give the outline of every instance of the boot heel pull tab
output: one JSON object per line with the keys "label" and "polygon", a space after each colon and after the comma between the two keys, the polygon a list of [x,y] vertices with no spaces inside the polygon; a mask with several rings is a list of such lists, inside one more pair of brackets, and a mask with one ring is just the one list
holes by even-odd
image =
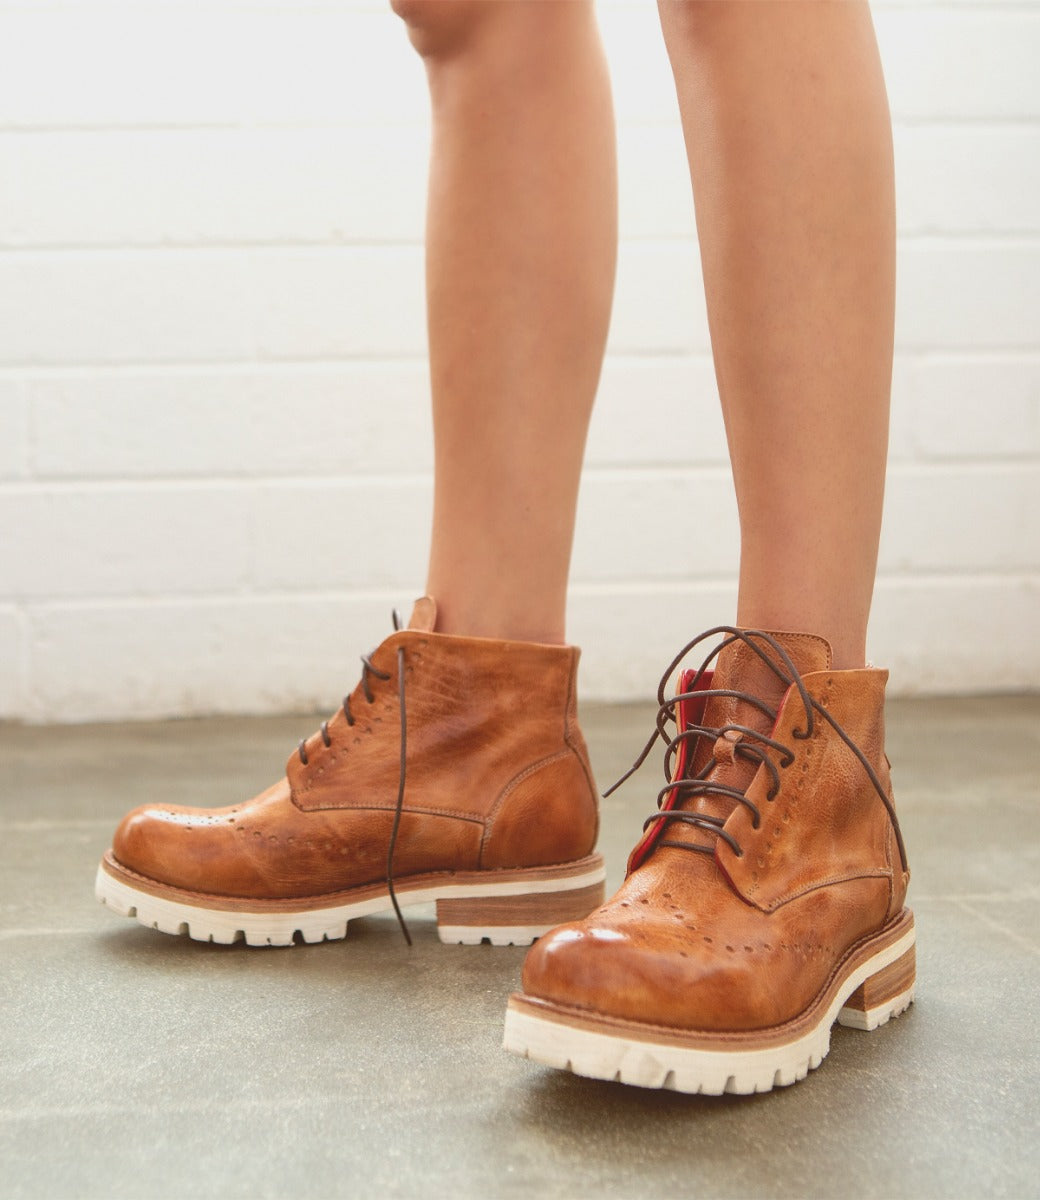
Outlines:
{"label": "boot heel pull tab", "polygon": [[437,617],[437,606],[435,600],[427,595],[416,599],[407,627],[408,630],[429,633],[435,632]]}

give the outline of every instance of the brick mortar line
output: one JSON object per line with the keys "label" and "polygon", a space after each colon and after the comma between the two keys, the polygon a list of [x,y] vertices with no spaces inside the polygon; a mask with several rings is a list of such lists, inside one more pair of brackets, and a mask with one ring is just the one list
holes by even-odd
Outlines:
{"label": "brick mortar line", "polygon": [[[119,372],[177,370],[204,370],[212,368],[241,367],[265,368],[349,366],[366,364],[427,363],[429,353],[423,348],[391,354],[379,351],[331,356],[318,354],[307,356],[257,354],[254,358],[245,359],[231,354],[209,358],[187,358],[167,359],[158,356],[146,359],[108,357],[91,361],[55,362],[40,360],[0,360],[0,375],[65,375],[69,373]],[[645,349],[631,346],[618,348],[607,354],[608,359],[623,359],[631,362],[642,361],[704,359],[710,356],[708,347],[690,344],[677,344]],[[1036,353],[1034,346],[1010,346],[1010,352]],[[691,335],[707,331],[698,324],[691,327]],[[942,352],[943,346],[925,347]]]}
{"label": "brick mortar line", "polygon": [[[271,257],[300,250],[325,251],[339,255],[351,252],[422,251],[423,243],[421,234],[416,238],[389,238],[367,239],[273,237],[269,239],[178,241],[170,240],[84,243],[10,244],[0,239],[0,256],[19,258],[101,257],[116,255],[120,258],[205,256],[224,257],[245,254],[260,254]],[[970,248],[1020,246],[1040,249],[1040,228],[1023,233],[1016,230],[978,230],[971,233],[939,231],[897,231],[897,246],[906,249],[908,244],[936,248],[958,248],[967,243]],[[678,234],[659,236],[621,237],[620,244],[671,251],[678,246],[697,250],[697,238]]]}
{"label": "brick mortar line", "polygon": [[[125,376],[166,377],[172,374],[233,376],[366,368],[371,370],[425,365],[427,358],[426,352],[408,352],[394,355],[378,354],[342,358],[312,357],[295,359],[291,357],[197,360],[150,360],[62,364],[0,364],[0,377],[40,381],[70,377],[101,378]],[[897,360],[911,360],[916,365],[1013,363],[1023,365],[1040,363],[1040,345],[998,348],[897,348]],[[713,365],[710,349],[675,349],[666,351],[612,350],[606,354],[605,365],[675,366],[691,364]]]}
{"label": "brick mortar line", "polygon": [[[26,123],[12,122],[0,125],[0,136],[24,137],[37,135],[46,136],[128,134],[133,135],[211,133],[225,134],[330,132],[366,129],[430,133],[430,125],[417,123],[411,118],[379,120],[309,118],[305,120],[253,120],[244,114],[240,119],[216,118],[212,120],[143,122],[134,124],[113,122],[55,124],[46,121]],[[670,127],[678,122],[665,117],[646,121],[645,125]],[[629,122],[639,126],[643,122]]]}
{"label": "brick mortar line", "polygon": [[[144,477],[54,477],[0,481],[0,495],[76,496],[86,493],[97,495],[127,492],[160,494],[214,490],[235,493],[264,490],[283,491],[292,488],[317,491],[334,488],[359,489],[367,487],[432,486],[433,470],[423,472],[362,474],[357,472],[314,476],[302,474],[169,476],[164,478]],[[731,477],[728,461],[721,457],[692,465],[685,463],[654,465],[623,464],[585,467],[583,482],[682,482],[703,479],[714,481]]]}
{"label": "brick mortar line", "polygon": [[[354,471],[331,474],[182,474],[135,476],[36,476],[29,478],[0,479],[0,495],[53,497],[131,493],[171,494],[217,491],[239,494],[243,492],[342,489],[357,490],[368,487],[427,487],[433,485],[433,469],[419,472],[386,472],[367,474]],[[889,464],[888,479],[940,479],[965,475],[1008,478],[1029,477],[1040,467],[1040,453],[1033,452],[1017,456],[1004,455],[971,459],[930,457],[892,459]],[[682,482],[729,480],[731,468],[724,456],[688,462],[587,464],[583,471],[583,483]]]}
{"label": "brick mortar line", "polygon": [[[384,120],[323,119],[317,116],[303,120],[253,120],[244,115],[241,119],[224,119],[185,121],[157,121],[132,124],[115,122],[53,124],[48,122],[0,124],[0,137],[129,135],[196,134],[246,135],[256,133],[328,133],[357,130],[382,130],[429,134],[431,127],[408,118]],[[925,114],[895,112],[892,119],[894,130],[953,127],[1002,129],[1040,125],[1040,113],[1000,114]],[[678,115],[641,116],[620,114],[617,118],[618,135],[637,134],[645,130],[680,130]],[[1035,13],[1035,7],[1031,4],[1022,10]]]}
{"label": "brick mortar line", "polygon": [[[77,256],[94,255],[124,258],[134,254],[177,255],[213,252],[220,254],[240,252],[310,250],[422,250],[424,244],[420,233],[414,238],[276,238],[257,240],[179,240],[174,236],[157,240],[132,240],[124,242],[43,242],[24,244],[0,239],[0,258],[6,256],[12,259],[62,255]],[[957,228],[906,228],[898,235],[897,242],[905,249],[908,245],[932,247],[946,242],[949,247],[967,247],[1032,246],[1040,243],[1040,226],[1001,229]],[[691,225],[690,233],[676,233],[664,236],[648,233],[621,234],[618,246],[666,248],[697,246]]]}
{"label": "brick mortar line", "polygon": [[[293,590],[281,585],[242,591],[213,590],[208,592],[173,594],[166,592],[146,594],[128,592],[85,596],[64,596],[53,594],[0,600],[0,610],[23,607],[27,616],[68,612],[124,611],[128,609],[200,609],[208,607],[256,607],[304,603],[403,604],[408,584],[392,587],[345,589],[309,587]],[[575,580],[568,588],[570,599],[627,599],[682,595],[736,588],[735,573],[694,578],[641,578],[634,580]],[[879,574],[878,589],[922,591],[959,587],[971,590],[984,586],[1004,588],[1017,584],[1040,587],[1040,568],[1014,568],[1004,572],[988,570],[971,573],[946,571]]]}
{"label": "brick mortar line", "polygon": [[[0,376],[37,377],[143,371],[200,371],[224,367],[285,368],[353,366],[372,363],[403,364],[426,363],[429,357],[424,349],[416,349],[389,356],[386,352],[347,354],[337,357],[318,355],[312,357],[270,356],[245,359],[230,356],[207,359],[162,359],[104,358],[93,361],[55,362],[40,360],[20,360],[0,361]],[[1037,342],[985,344],[962,351],[940,343],[896,341],[896,361],[945,359],[949,355],[951,361],[989,361],[1007,359],[1017,361],[1035,358],[1038,352]],[[693,361],[711,361],[708,347],[689,344],[667,344],[658,348],[622,347],[608,354],[608,360],[624,360],[628,362]],[[706,327],[697,321],[690,329],[691,335],[706,334]]]}

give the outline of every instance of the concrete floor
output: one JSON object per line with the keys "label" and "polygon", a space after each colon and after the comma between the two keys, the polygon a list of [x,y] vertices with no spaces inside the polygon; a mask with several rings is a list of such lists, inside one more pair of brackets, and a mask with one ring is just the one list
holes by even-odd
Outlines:
{"label": "concrete floor", "polygon": [[[392,918],[359,919],[346,942],[281,950],[213,947],[150,932],[97,906],[91,896],[94,866],[120,813],[142,800],[219,804],[246,797],[277,774],[296,739],[314,727],[309,717],[62,728],[0,727],[0,1194],[6,1197],[641,1196],[1040,1196],[1037,1028],[1040,1002],[1040,697],[892,703],[889,748],[914,876],[911,895],[918,921],[918,1001],[908,1014],[871,1035],[837,1027],[829,1059],[803,1083],[762,1097],[696,1098],[583,1080],[512,1058],[499,1049],[504,1000],[518,978],[523,950],[440,946],[430,912],[411,920],[416,945],[408,950]],[[583,719],[601,784],[628,766],[651,726],[647,707],[588,707]],[[615,884],[657,781],[648,774],[605,803],[603,845]]]}

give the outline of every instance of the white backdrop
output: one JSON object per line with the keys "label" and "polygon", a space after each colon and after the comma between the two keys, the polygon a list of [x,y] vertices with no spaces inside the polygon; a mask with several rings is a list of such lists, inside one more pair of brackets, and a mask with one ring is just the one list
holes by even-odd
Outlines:
{"label": "white backdrop", "polygon": [[[431,494],[421,244],[428,121],[423,69],[384,3],[213,0],[52,2],[0,3],[0,716],[51,721],[329,706],[354,679],[356,658],[386,634],[391,604],[405,607],[422,586]],[[889,498],[870,649],[898,692],[1034,688],[1040,677],[1040,25],[1037,3],[879,2],[874,8],[895,120],[900,230],[898,325]],[[604,0],[599,8],[614,75],[620,142],[622,247],[609,355],[590,441],[574,559],[570,636],[584,647],[584,697],[648,697],[667,658],[688,635],[732,616],[737,555],[735,512],[713,382],[688,183],[670,76],[650,0]]]}

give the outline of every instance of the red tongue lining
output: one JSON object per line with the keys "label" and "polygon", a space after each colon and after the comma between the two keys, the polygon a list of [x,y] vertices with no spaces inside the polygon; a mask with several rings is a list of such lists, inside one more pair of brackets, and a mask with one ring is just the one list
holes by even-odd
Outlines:
{"label": "red tongue lining", "polygon": [[[676,719],[677,729],[684,730],[702,721],[714,672],[710,670],[704,671],[698,681],[696,671],[689,669],[681,672],[678,691],[683,694],[696,691],[697,695],[679,701],[676,707]],[[639,866],[656,840],[664,820],[660,819],[653,822],[647,829],[643,837],[633,850],[628,860],[627,869],[629,873]],[[695,739],[686,739],[679,744],[672,775],[673,781],[683,778],[692,752],[696,743]],[[668,794],[661,806],[663,812],[672,809],[677,802],[679,793],[672,789]]]}
{"label": "red tongue lining", "polygon": [[[713,680],[719,689],[742,691],[758,696],[779,714],[788,687],[754,651],[742,643],[734,641],[722,648],[713,670],[705,670],[698,681],[696,670],[688,669],[680,673],[678,692],[685,694],[694,690],[703,694],[678,702],[676,709],[677,730],[686,730],[692,723],[714,728],[731,723],[742,724],[769,734],[773,723],[759,709],[732,697],[710,697]],[[823,639],[810,635],[773,633],[791,658],[796,670],[803,674],[830,668],[830,646]],[[731,786],[743,788],[755,773],[754,762],[719,764],[711,776]],[[632,871],[644,861],[666,821],[654,820],[630,856],[628,870]],[[691,766],[691,759],[703,739],[685,739],[677,749],[672,781],[682,779]],[[663,812],[680,806],[681,792],[670,791],[661,806]],[[717,804],[710,808],[719,816]]]}
{"label": "red tongue lining", "polygon": [[[684,731],[693,725],[702,723],[708,700],[708,696],[699,694],[691,698],[680,701],[677,707],[677,730]],[[696,671],[686,670],[680,675],[679,686],[680,693],[686,694],[695,689],[697,693],[710,691],[714,671],[705,671],[698,682],[696,678]],[[685,775],[690,759],[696,745],[696,740],[687,739],[680,743],[672,776],[673,780],[682,779]],[[671,792],[667,807],[671,807],[676,793]]]}

